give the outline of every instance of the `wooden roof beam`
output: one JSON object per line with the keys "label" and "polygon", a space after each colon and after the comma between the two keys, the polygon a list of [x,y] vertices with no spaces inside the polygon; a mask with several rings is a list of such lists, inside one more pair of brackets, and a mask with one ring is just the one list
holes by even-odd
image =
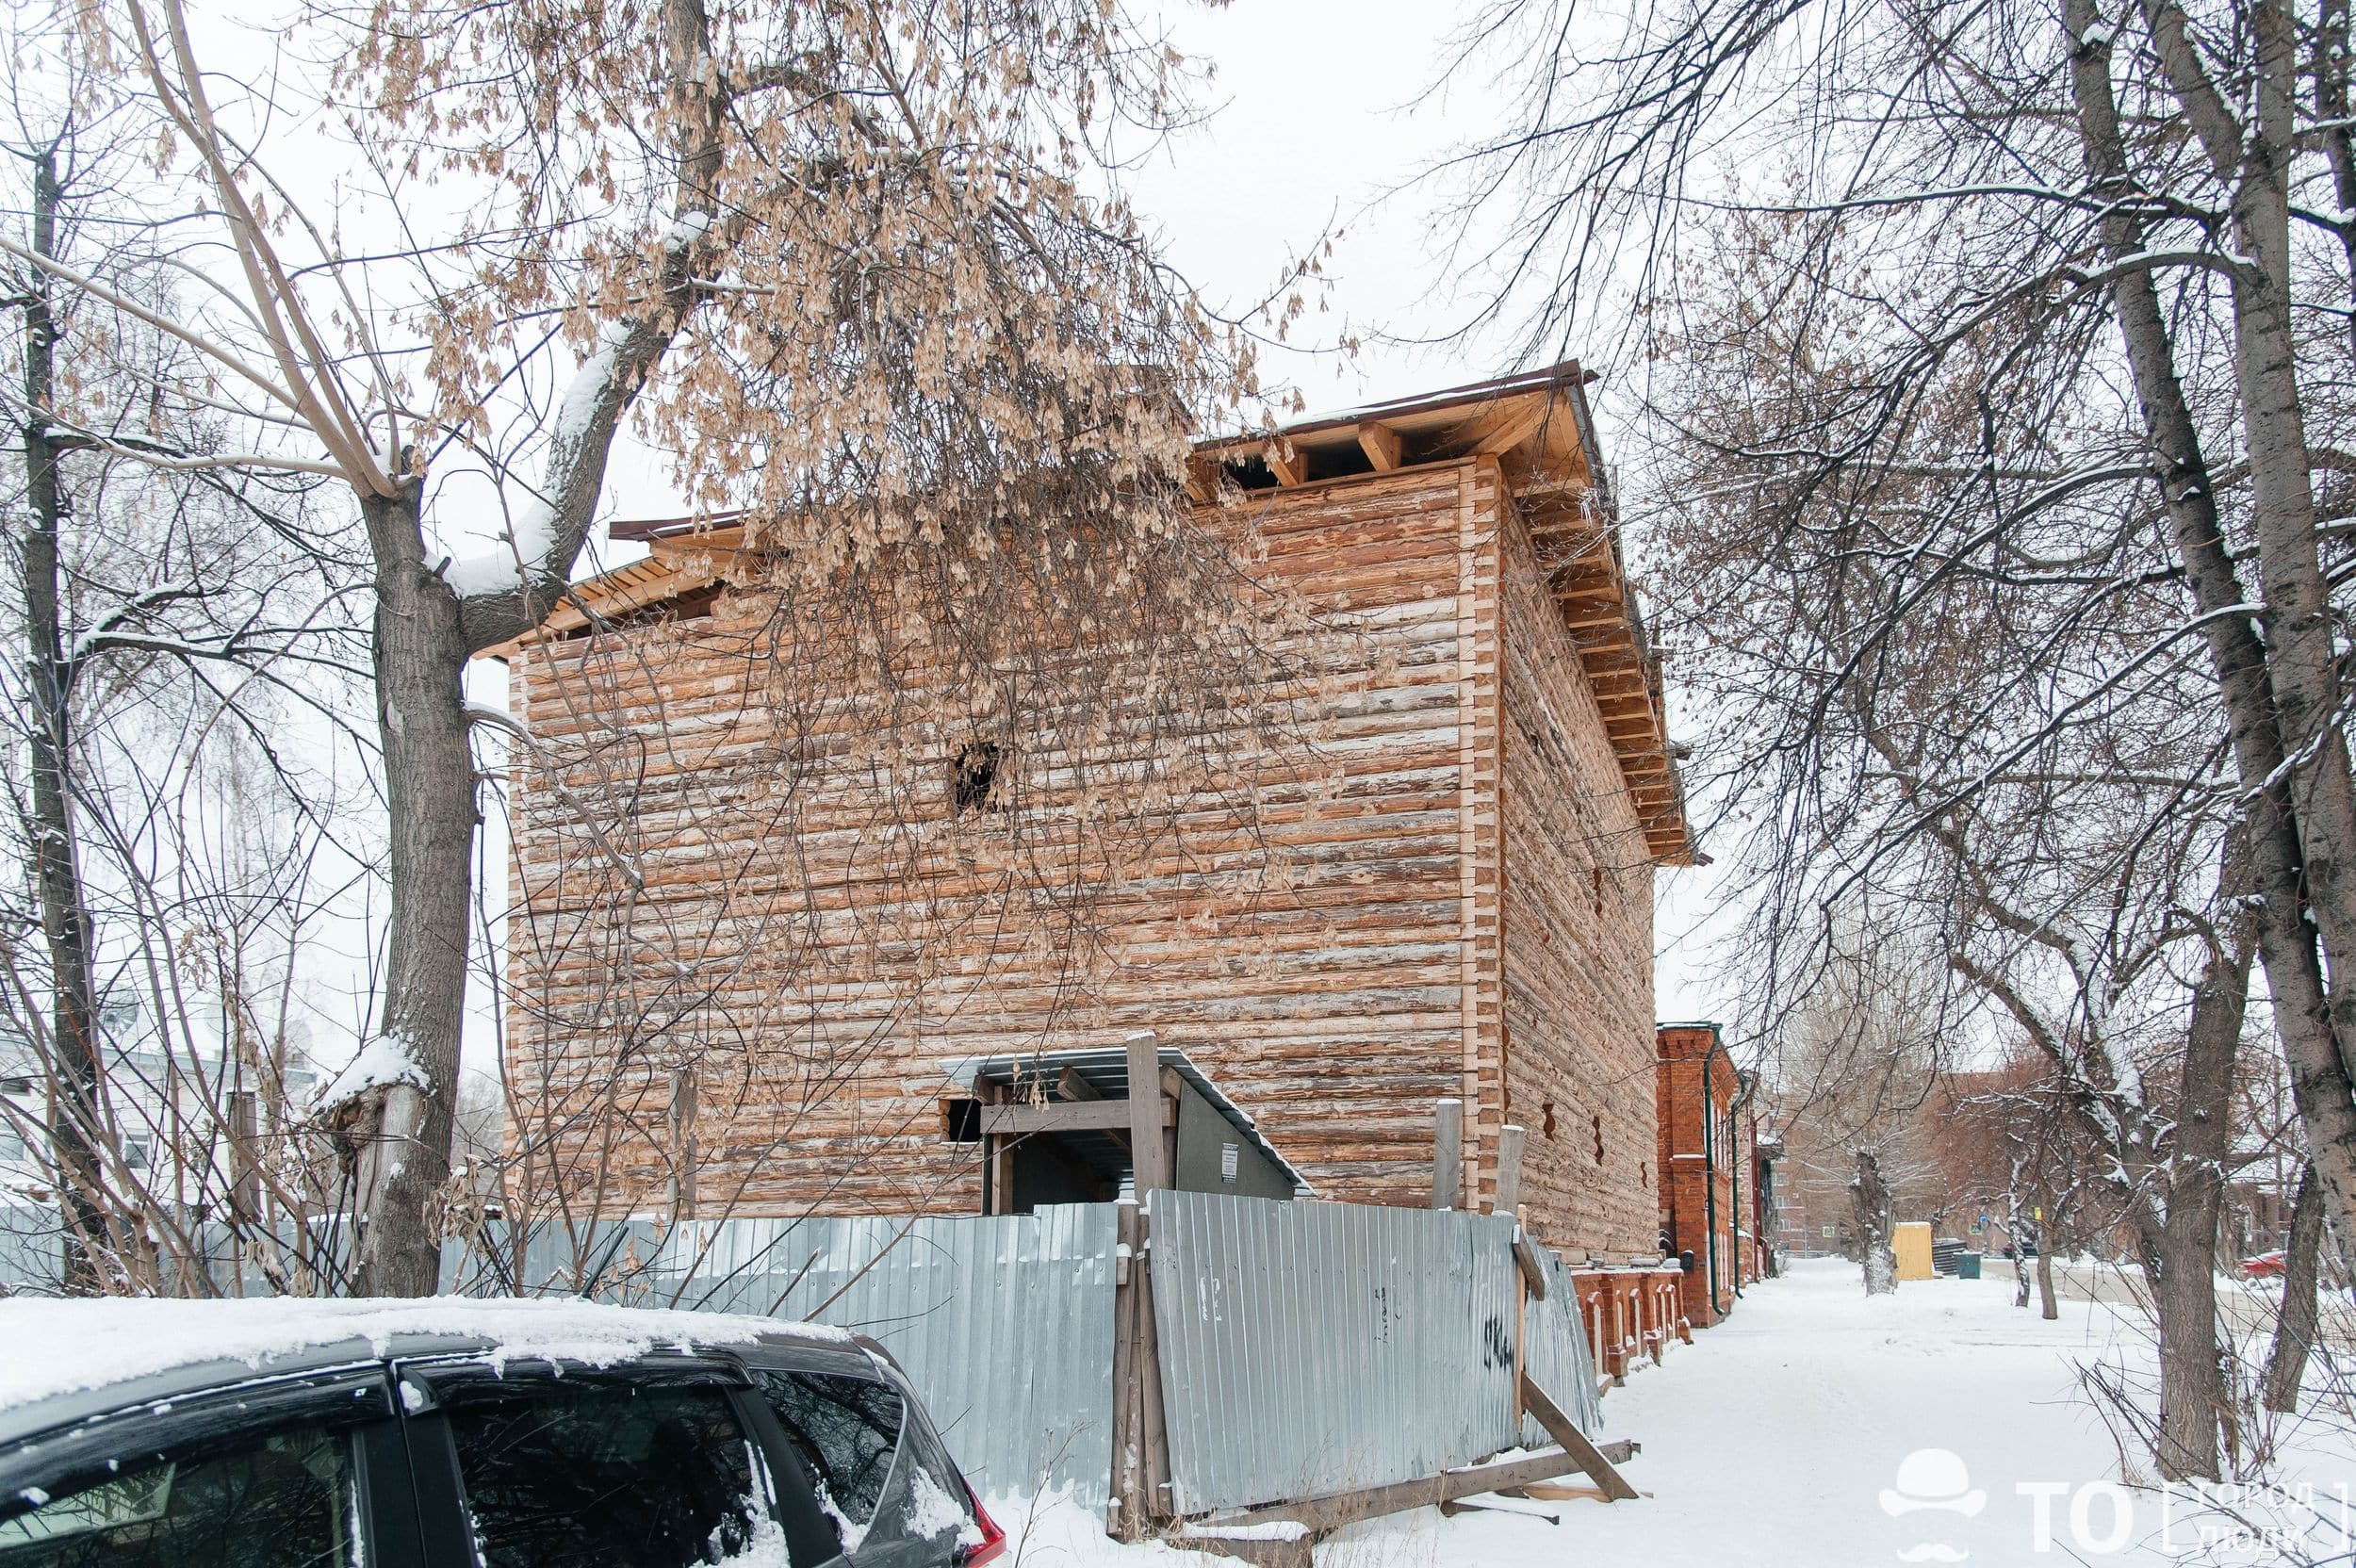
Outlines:
{"label": "wooden roof beam", "polygon": [[1282,488],[1297,488],[1306,481],[1306,455],[1296,443],[1280,434],[1268,440],[1264,447],[1264,457]]}
{"label": "wooden roof beam", "polygon": [[1474,455],[1501,456],[1521,446],[1539,431],[1551,408],[1551,399],[1546,396],[1527,396],[1501,404],[1474,422],[1457,437],[1468,441],[1468,451]]}
{"label": "wooden roof beam", "polygon": [[1360,447],[1377,472],[1393,472],[1401,466],[1403,442],[1399,433],[1392,427],[1380,421],[1364,421],[1356,427],[1356,437]]}

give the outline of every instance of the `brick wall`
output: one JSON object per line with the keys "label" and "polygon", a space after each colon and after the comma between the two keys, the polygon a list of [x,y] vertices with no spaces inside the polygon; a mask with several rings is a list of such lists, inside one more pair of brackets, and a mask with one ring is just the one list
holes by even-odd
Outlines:
{"label": "brick wall", "polygon": [[1733,1309],[1738,1286],[1759,1277],[1756,1243],[1749,1238],[1756,1184],[1756,1128],[1751,1117],[1735,1109],[1742,1093],[1741,1076],[1712,1025],[1666,1023],[1658,1029],[1659,1162],[1664,1173],[1658,1216],[1672,1256],[1692,1250],[1697,1266],[1683,1278],[1686,1314],[1696,1327],[1710,1326]]}

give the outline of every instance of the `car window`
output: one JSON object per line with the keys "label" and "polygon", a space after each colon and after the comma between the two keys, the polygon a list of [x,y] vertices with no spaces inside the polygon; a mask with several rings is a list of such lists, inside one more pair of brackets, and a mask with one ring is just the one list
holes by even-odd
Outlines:
{"label": "car window", "polygon": [[752,1373],[756,1386],[811,1470],[821,1507],[835,1520],[847,1550],[857,1547],[880,1501],[899,1443],[906,1411],[899,1391],[882,1380],[840,1375],[757,1369]]}
{"label": "car window", "polygon": [[127,1568],[329,1568],[357,1564],[357,1510],[349,1434],[307,1428],[290,1429],[232,1446],[191,1450],[52,1497],[27,1494],[37,1506],[0,1521],[0,1568],[78,1568],[104,1563]]}
{"label": "car window", "polygon": [[448,1410],[449,1422],[479,1558],[487,1568],[689,1568],[750,1554],[782,1563],[786,1554],[756,1483],[752,1452],[724,1392],[715,1388],[558,1382],[526,1387],[508,1385],[469,1395]]}

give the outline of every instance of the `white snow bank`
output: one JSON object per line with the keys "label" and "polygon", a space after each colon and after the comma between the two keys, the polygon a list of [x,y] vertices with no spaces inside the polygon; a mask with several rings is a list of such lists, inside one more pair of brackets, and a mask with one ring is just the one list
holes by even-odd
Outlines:
{"label": "white snow bank", "polygon": [[984,1499],[984,1508],[1008,1539],[1005,1562],[1067,1568],[1137,1568],[1148,1564],[1171,1565],[1220,1564],[1235,1568],[1235,1558],[1188,1550],[1160,1541],[1125,1544],[1107,1537],[1104,1513],[1072,1501],[1068,1490],[1055,1490],[1034,1497],[994,1494]]}
{"label": "white snow bank", "polygon": [[356,1339],[380,1355],[401,1335],[466,1336],[488,1341],[496,1361],[548,1358],[604,1366],[663,1348],[743,1344],[783,1328],[849,1345],[851,1336],[837,1329],[717,1314],[619,1308],[569,1298],[494,1299],[444,1297],[408,1300],[277,1298],[225,1300],[9,1298],[0,1302],[0,1409],[208,1362],[237,1361],[262,1371],[272,1359]]}
{"label": "white snow bank", "polygon": [[428,1086],[428,1078],[408,1040],[399,1034],[389,1032],[372,1037],[363,1044],[353,1060],[316,1093],[312,1107],[319,1111],[332,1110],[371,1088],[403,1082],[423,1089]]}

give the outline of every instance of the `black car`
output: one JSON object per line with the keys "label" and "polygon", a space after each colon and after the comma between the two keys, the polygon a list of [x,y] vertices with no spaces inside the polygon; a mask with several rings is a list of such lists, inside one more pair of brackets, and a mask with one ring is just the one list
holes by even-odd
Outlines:
{"label": "black car", "polygon": [[[32,1385],[57,1391],[0,1409],[0,1568],[977,1568],[1003,1554],[1005,1540],[950,1459],[899,1368],[873,1341],[756,1320],[651,1314],[556,1303],[553,1316],[510,1310],[474,1330],[467,1308],[420,1315],[335,1314],[280,1353],[205,1362],[107,1379],[123,1356],[101,1357],[95,1379],[32,1370]],[[613,1325],[660,1318],[663,1331],[616,1337]],[[0,1358],[41,1348],[0,1344]]]}

